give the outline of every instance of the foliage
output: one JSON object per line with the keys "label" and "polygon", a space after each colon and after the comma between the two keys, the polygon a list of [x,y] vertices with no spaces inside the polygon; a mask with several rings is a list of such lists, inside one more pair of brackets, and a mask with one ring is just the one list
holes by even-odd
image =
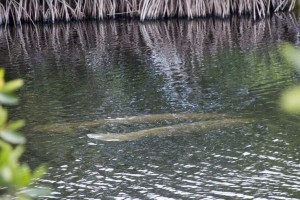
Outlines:
{"label": "foliage", "polygon": [[45,173],[45,167],[41,166],[31,172],[29,166],[25,164],[20,164],[19,159],[24,151],[23,145],[26,141],[25,137],[17,131],[25,125],[25,122],[22,120],[11,122],[8,121],[8,111],[2,105],[14,105],[18,104],[18,98],[12,94],[23,85],[23,80],[19,79],[13,80],[6,83],[4,78],[5,70],[0,68],[0,138],[0,194],[0,199],[16,199],[25,200],[37,197],[41,195],[46,194],[47,189],[30,188],[32,184]]}
{"label": "foliage", "polygon": [[[284,91],[281,97],[281,99],[280,103],[283,110],[289,113],[294,114],[300,114],[300,85],[296,85]],[[289,44],[286,43],[282,45],[282,53],[287,62],[294,67],[300,72],[300,49],[296,48]]]}

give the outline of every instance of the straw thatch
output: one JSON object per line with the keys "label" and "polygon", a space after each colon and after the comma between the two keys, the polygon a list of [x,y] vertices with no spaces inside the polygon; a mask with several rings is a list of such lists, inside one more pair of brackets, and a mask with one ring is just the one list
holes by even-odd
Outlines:
{"label": "straw thatch", "polygon": [[233,14],[244,15],[251,15],[254,19],[263,18],[273,12],[286,10],[290,11],[294,8],[296,0],[0,0],[0,24],[8,24],[12,22],[19,25],[21,22],[38,21],[54,22],[61,20],[65,21],[76,20],[81,20],[89,18],[95,19],[114,18],[117,16],[136,17],[143,21],[146,19],[154,19],[170,17],[184,17],[191,18],[213,16],[224,18]]}

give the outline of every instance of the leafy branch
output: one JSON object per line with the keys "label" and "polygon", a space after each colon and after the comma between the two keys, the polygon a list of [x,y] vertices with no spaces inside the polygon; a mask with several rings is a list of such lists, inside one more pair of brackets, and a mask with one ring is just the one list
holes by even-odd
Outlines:
{"label": "leafy branch", "polygon": [[18,120],[12,122],[8,121],[8,111],[3,107],[5,106],[18,105],[19,100],[13,93],[22,87],[24,83],[22,79],[18,79],[6,82],[5,81],[5,71],[2,67],[0,70],[0,199],[12,199],[27,200],[45,195],[50,191],[46,188],[33,188],[32,184],[42,177],[46,170],[45,166],[41,166],[32,171],[27,164],[21,164],[19,160],[24,151],[24,146],[26,139],[19,131],[25,124],[25,120]]}

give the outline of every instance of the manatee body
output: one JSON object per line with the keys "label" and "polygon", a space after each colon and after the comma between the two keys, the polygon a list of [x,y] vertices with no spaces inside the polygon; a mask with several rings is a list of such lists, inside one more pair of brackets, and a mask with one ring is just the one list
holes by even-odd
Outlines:
{"label": "manatee body", "polygon": [[[34,131],[52,133],[73,133],[79,130],[88,130],[94,128],[100,128],[107,125],[122,125],[145,124],[154,124],[159,123],[158,127],[145,129],[137,131],[125,133],[102,133],[88,134],[89,138],[105,141],[129,141],[136,140],[143,137],[158,136],[164,136],[178,134],[196,133],[198,132],[225,127],[231,127],[235,125],[250,123],[251,120],[228,114],[204,113],[206,114],[192,113],[184,113],[182,114],[159,114],[136,116],[126,117],[122,118],[100,119],[93,121],[63,123],[59,123],[42,125],[38,125],[33,128]],[[172,125],[166,125],[168,124],[174,124]]]}
{"label": "manatee body", "polygon": [[209,121],[205,121],[189,123],[180,123],[175,125],[152,128],[133,132],[117,134],[118,133],[104,133],[92,134],[88,134],[88,137],[98,140],[107,141],[131,141],[139,139],[144,137],[157,136],[165,136],[177,134],[182,134],[195,133],[223,127],[231,127],[237,125],[250,123],[250,120],[246,119],[234,118],[232,119],[217,120]]}
{"label": "manatee body", "polygon": [[56,123],[52,124],[38,125],[33,128],[34,131],[42,132],[61,133],[71,133],[76,131],[80,129],[86,129],[108,125],[113,124],[131,124],[148,123],[169,122],[176,123],[188,121],[192,122],[197,121],[209,120],[216,119],[222,119],[227,118],[232,116],[227,114],[205,113],[206,114],[192,113],[184,113],[182,114],[157,114],[149,115],[133,116],[120,118],[106,119],[100,119],[93,121],[74,122],[66,123]]}

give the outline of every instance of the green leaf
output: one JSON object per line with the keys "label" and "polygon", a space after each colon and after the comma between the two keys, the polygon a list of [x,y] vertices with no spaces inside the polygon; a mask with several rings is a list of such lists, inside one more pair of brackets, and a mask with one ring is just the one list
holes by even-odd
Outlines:
{"label": "green leaf", "polygon": [[300,50],[299,48],[295,48],[295,47],[288,43],[284,43],[282,46],[282,53],[284,57],[287,61],[288,62],[299,70],[300,70]]}
{"label": "green leaf", "polygon": [[0,79],[4,79],[5,71],[5,69],[4,68],[0,68]]}
{"label": "green leaf", "polygon": [[6,94],[2,92],[0,92],[0,103],[6,105],[14,105],[18,104],[19,101],[18,98],[12,95]]}
{"label": "green leaf", "polygon": [[5,83],[4,87],[2,89],[3,92],[8,93],[9,93],[13,92],[23,86],[24,82],[22,79],[16,79]]}
{"label": "green leaf", "polygon": [[0,166],[5,165],[9,162],[10,156],[12,152],[12,148],[11,145],[1,140],[0,141]]}
{"label": "green leaf", "polygon": [[8,183],[12,181],[13,177],[12,171],[10,167],[6,165],[6,166],[1,167],[0,172],[1,179],[5,182]]}
{"label": "green leaf", "polygon": [[46,171],[46,166],[42,165],[38,167],[34,170],[34,171],[32,175],[32,178],[35,179],[41,178],[46,172],[47,170]]}
{"label": "green leaf", "polygon": [[2,128],[6,122],[8,117],[8,112],[4,109],[1,107],[0,108],[0,127]]}
{"label": "green leaf", "polygon": [[12,131],[4,130],[0,132],[0,136],[6,141],[13,144],[24,144],[26,141],[25,137],[18,133]]}
{"label": "green leaf", "polygon": [[284,92],[283,93],[280,100],[280,104],[282,109],[287,112],[293,114],[300,114],[300,86],[295,86],[288,89]]}
{"label": "green leaf", "polygon": [[4,151],[8,151],[8,152],[12,151],[12,149],[11,145],[1,140],[0,139],[0,144],[1,154],[3,150]]}
{"label": "green leaf", "polygon": [[4,77],[5,73],[5,72],[4,68],[0,68],[0,89],[2,89],[5,83]]}
{"label": "green leaf", "polygon": [[16,120],[18,121],[11,122],[8,124],[7,129],[11,131],[16,131],[20,129],[25,126],[25,120]]}
{"label": "green leaf", "polygon": [[11,159],[16,161],[17,162],[19,158],[20,158],[24,151],[24,150],[23,146],[20,145],[16,147],[11,154]]}
{"label": "green leaf", "polygon": [[30,172],[30,168],[26,165],[22,165],[22,167],[19,167],[18,172],[18,177],[16,181],[17,181],[17,185],[21,188],[21,187],[25,187],[29,186],[29,185],[31,181],[30,174],[31,176]]}

